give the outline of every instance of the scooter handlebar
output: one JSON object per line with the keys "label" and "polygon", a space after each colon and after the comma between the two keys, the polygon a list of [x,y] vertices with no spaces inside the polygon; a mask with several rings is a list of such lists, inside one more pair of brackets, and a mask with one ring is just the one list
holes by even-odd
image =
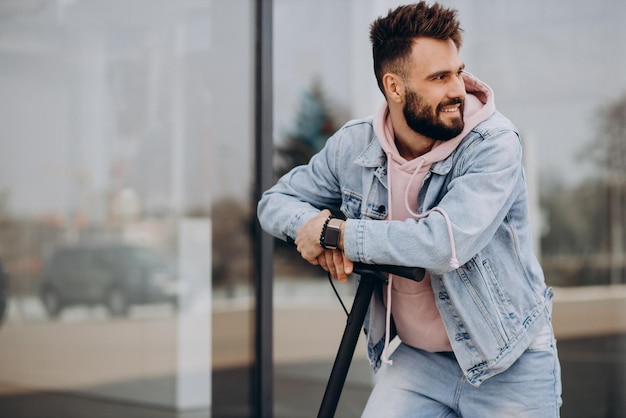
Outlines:
{"label": "scooter handlebar", "polygon": [[368,274],[372,274],[389,273],[418,282],[424,279],[425,273],[425,269],[418,267],[409,267],[390,265],[380,265],[360,263],[354,263],[354,273],[361,275]]}
{"label": "scooter handlebar", "polygon": [[[390,265],[379,265],[360,263],[354,263],[354,273],[361,275],[366,274],[373,274],[375,275],[383,273],[389,273],[418,282],[424,279],[425,271],[422,267],[409,267]],[[286,241],[295,247],[295,243],[294,240],[288,237]]]}

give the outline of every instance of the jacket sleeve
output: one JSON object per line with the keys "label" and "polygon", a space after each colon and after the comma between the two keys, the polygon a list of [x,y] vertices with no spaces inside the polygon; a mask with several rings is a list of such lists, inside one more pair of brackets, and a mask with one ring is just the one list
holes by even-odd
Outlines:
{"label": "jacket sleeve", "polygon": [[289,238],[295,239],[296,232],[299,228],[323,209],[335,210],[339,207],[341,200],[341,192],[337,175],[337,155],[340,151],[342,130],[340,130],[328,139],[323,149],[311,158],[310,162],[306,165],[296,167],[279,179],[277,183],[263,194],[258,204],[257,211],[258,218],[263,229],[274,236],[285,240]]}
{"label": "jacket sleeve", "polygon": [[[517,132],[507,127],[497,130],[492,130],[487,137],[481,137],[460,152],[452,174],[453,178],[449,183],[437,205],[449,216],[458,262],[462,266],[485,247],[491,240],[512,206],[519,199],[526,200],[521,157],[521,145]],[[435,274],[441,274],[456,268],[450,262],[453,256],[446,218],[436,211],[421,220],[391,221],[348,220],[345,227],[344,244],[347,257],[354,261],[376,264],[388,264],[423,267]]]}

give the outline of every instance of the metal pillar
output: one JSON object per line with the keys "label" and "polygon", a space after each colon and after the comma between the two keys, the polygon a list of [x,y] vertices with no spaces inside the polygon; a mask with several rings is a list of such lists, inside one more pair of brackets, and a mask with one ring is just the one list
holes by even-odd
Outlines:
{"label": "metal pillar", "polygon": [[[272,418],[273,414],[273,322],[272,314],[273,264],[274,241],[272,237],[262,231],[257,220],[255,224],[254,245],[255,270],[254,274],[256,302],[255,317],[255,365],[253,387],[254,417]],[[268,189],[274,182],[273,165],[273,92],[272,49],[272,22],[273,4],[272,0],[256,0],[256,29],[255,104],[255,206],[264,190]]]}

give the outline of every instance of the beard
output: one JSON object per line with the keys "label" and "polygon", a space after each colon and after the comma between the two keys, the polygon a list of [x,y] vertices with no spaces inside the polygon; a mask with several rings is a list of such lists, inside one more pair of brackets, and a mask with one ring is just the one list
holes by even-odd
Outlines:
{"label": "beard", "polygon": [[[464,100],[460,98],[451,99],[441,103],[435,108],[427,103],[425,99],[414,91],[408,90],[406,94],[406,102],[403,109],[403,113],[409,127],[416,132],[432,139],[442,141],[446,141],[455,137],[461,133],[464,127],[463,113],[464,107]],[[443,107],[455,104],[460,103],[460,112],[461,116],[454,119],[447,123],[442,120],[439,116],[442,111]]]}

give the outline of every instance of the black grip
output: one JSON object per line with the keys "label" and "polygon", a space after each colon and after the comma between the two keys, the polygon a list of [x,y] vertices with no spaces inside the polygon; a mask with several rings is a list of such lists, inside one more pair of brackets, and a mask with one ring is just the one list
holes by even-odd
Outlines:
{"label": "black grip", "polygon": [[409,267],[390,265],[373,265],[361,263],[354,263],[354,272],[361,275],[365,274],[388,273],[419,282],[425,277],[425,269],[418,267]]}

